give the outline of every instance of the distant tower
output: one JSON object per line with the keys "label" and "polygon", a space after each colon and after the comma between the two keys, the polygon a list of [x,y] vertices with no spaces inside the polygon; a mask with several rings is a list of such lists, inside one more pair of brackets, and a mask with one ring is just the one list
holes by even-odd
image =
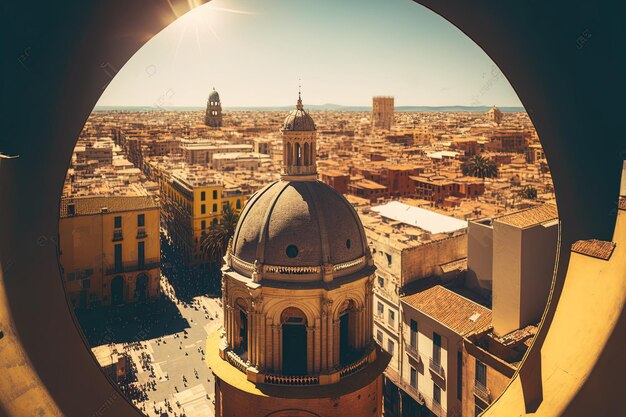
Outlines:
{"label": "distant tower", "polygon": [[503,113],[494,105],[487,113],[487,117],[489,121],[498,125],[500,125],[501,121],[502,121]]}
{"label": "distant tower", "polygon": [[375,344],[372,335],[372,287],[375,276],[375,269],[364,229],[357,213],[342,195],[316,178],[315,123],[305,110],[299,97],[296,108],[288,114],[281,129],[283,137],[283,173],[280,179],[257,191],[244,207],[226,253],[222,276],[222,290],[224,314],[224,330],[208,337],[207,362],[215,376],[215,417],[343,417],[349,415],[364,417],[382,417],[382,373],[391,358]]}
{"label": "distant tower", "polygon": [[390,130],[394,121],[394,97],[388,96],[373,96],[372,115],[372,127],[374,128]]}
{"label": "distant tower", "polygon": [[205,125],[212,127],[222,127],[222,109],[219,95],[217,91],[213,87],[213,90],[210,94],[207,102],[207,106],[205,116]]}

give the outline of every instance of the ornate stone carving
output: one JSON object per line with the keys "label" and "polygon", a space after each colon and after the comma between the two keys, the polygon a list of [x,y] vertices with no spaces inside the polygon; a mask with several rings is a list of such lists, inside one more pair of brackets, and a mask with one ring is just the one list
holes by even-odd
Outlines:
{"label": "ornate stone carving", "polygon": [[260,282],[261,280],[261,272],[262,268],[260,262],[256,258],[253,264],[252,277],[252,281],[255,282]]}
{"label": "ornate stone carving", "polygon": [[329,282],[333,280],[333,275],[334,269],[332,264],[330,263],[325,263],[322,268],[323,274],[323,279],[325,282]]}
{"label": "ornate stone carving", "polygon": [[326,317],[331,314],[332,314],[332,308],[333,300],[329,298],[323,298],[321,308],[322,306],[322,317]]}
{"label": "ornate stone carving", "polygon": [[263,296],[261,295],[257,295],[259,296],[253,297],[251,299],[251,311],[254,312],[259,312],[262,310]]}
{"label": "ornate stone carving", "polygon": [[232,267],[231,262],[232,245],[233,241],[233,237],[232,236],[229,240],[227,248],[225,258],[224,256],[225,263],[228,267]]}

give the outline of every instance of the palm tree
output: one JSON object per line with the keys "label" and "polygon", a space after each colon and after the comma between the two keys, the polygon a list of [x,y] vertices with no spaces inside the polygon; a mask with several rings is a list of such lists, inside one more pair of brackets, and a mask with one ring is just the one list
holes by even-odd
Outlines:
{"label": "palm tree", "polygon": [[525,199],[529,199],[533,200],[537,198],[537,192],[536,188],[535,188],[530,185],[526,185],[519,193],[520,197],[524,198]]}
{"label": "palm tree", "polygon": [[201,247],[202,251],[211,261],[216,262],[221,266],[225,254],[230,240],[234,234],[235,229],[239,219],[239,214],[233,210],[229,202],[227,202],[223,209],[221,222],[212,224],[208,232],[204,237],[201,243]]}
{"label": "palm tree", "polygon": [[480,155],[475,155],[466,162],[461,165],[461,168],[463,175],[476,177],[484,179],[485,178],[492,178],[497,177],[498,173],[498,169],[496,164],[494,160],[490,158],[486,158]]}

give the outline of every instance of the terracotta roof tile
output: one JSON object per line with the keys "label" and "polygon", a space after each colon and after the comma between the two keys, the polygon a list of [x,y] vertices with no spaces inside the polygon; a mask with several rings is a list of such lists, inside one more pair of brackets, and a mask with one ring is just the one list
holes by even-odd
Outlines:
{"label": "terracotta roof tile", "polygon": [[125,211],[158,208],[158,205],[151,196],[91,196],[87,197],[65,198],[61,200],[60,218],[68,217],[68,205],[74,204],[75,216],[99,214],[104,207],[109,212],[121,212]]}
{"label": "terracotta roof tile", "polygon": [[403,297],[402,302],[427,315],[462,336],[475,332],[483,330],[491,326],[492,320],[492,314],[491,310],[453,292],[440,285],[437,285],[418,293]]}
{"label": "terracotta roof tile", "polygon": [[494,220],[498,222],[521,228],[525,228],[541,224],[553,220],[558,219],[558,214],[556,206],[551,204],[541,204],[543,205],[536,206],[513,213],[494,218]]}
{"label": "terracotta roof tile", "polygon": [[604,241],[593,239],[590,240],[580,240],[574,243],[571,248],[572,252],[573,252],[593,257],[605,260],[608,260],[612,254],[616,244],[613,242]]}

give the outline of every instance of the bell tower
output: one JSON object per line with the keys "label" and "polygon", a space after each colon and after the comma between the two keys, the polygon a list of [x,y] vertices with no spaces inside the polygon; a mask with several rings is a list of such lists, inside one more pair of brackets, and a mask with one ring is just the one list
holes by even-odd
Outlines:
{"label": "bell tower", "polygon": [[217,128],[222,127],[223,120],[222,117],[222,108],[220,98],[218,93],[214,87],[212,92],[211,92],[207,101],[207,106],[205,116],[205,123],[207,126]]}
{"label": "bell tower", "polygon": [[295,109],[288,115],[281,130],[283,137],[283,167],[282,178],[286,180],[297,181],[313,181],[317,179],[316,160],[316,129],[315,124],[308,112],[304,110],[300,91]]}

